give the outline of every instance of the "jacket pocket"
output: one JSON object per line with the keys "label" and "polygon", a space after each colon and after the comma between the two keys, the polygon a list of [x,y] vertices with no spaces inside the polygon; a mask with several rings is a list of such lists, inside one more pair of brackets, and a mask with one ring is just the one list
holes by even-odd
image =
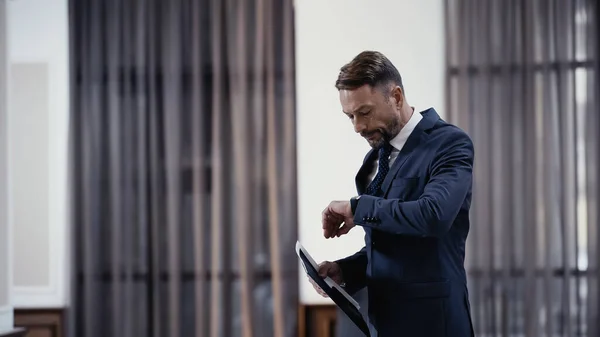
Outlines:
{"label": "jacket pocket", "polygon": [[425,282],[421,282],[401,283],[397,285],[397,293],[401,298],[408,299],[435,298],[447,298],[450,294],[450,282],[447,280],[441,280],[439,281]]}
{"label": "jacket pocket", "polygon": [[386,331],[385,336],[392,336],[395,330],[398,336],[415,337],[421,336],[434,337],[447,337],[446,316],[446,309],[450,292],[450,285],[448,281],[440,281],[438,282],[410,283],[405,283],[397,285],[396,294],[390,288],[389,300],[387,308],[383,309],[377,321],[380,332]]}

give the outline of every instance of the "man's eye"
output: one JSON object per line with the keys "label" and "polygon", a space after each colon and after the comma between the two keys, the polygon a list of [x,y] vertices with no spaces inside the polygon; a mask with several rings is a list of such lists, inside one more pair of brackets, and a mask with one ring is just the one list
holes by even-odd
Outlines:
{"label": "man's eye", "polygon": [[367,111],[361,113],[362,116],[366,116],[371,113],[371,110]]}
{"label": "man's eye", "polygon": [[349,114],[346,116],[350,119],[354,119],[354,115],[350,114]]}

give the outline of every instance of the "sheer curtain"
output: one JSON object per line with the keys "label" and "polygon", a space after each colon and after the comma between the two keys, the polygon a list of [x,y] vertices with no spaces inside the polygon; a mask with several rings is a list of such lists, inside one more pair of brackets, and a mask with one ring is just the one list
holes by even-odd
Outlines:
{"label": "sheer curtain", "polygon": [[510,0],[506,1],[446,0],[449,120],[469,131],[476,147],[475,186],[472,211],[472,228],[467,247],[467,261],[474,322],[478,336],[598,336],[599,295],[598,288],[598,172],[599,108],[598,103],[597,0]]}
{"label": "sheer curtain", "polygon": [[73,256],[73,305],[70,314],[72,336],[204,336],[243,337],[295,336],[298,296],[297,260],[293,248],[297,236],[293,0],[166,0],[72,0],[70,6],[72,97],[71,129]]}

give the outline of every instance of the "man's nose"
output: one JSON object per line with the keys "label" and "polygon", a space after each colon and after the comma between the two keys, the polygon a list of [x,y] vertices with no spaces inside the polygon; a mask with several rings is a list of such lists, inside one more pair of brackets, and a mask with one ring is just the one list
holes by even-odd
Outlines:
{"label": "man's nose", "polygon": [[356,133],[362,133],[366,128],[366,124],[362,122],[358,121],[355,118],[354,125],[354,129]]}

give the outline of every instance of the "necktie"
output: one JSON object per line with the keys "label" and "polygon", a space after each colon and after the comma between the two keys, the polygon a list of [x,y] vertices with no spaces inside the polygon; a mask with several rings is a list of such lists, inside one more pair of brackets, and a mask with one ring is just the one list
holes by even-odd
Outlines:
{"label": "necktie", "polygon": [[389,143],[385,143],[379,150],[379,155],[378,170],[376,176],[368,187],[365,194],[370,195],[375,195],[379,193],[379,190],[389,170],[389,157],[392,151],[393,147]]}

